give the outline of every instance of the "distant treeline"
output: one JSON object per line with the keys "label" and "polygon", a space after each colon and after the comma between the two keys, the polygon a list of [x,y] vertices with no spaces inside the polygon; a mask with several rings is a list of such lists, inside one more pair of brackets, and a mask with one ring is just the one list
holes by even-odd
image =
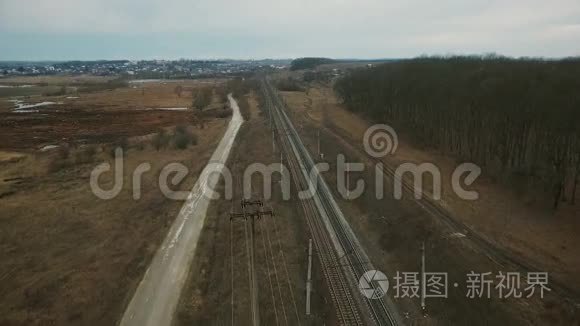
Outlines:
{"label": "distant treeline", "polygon": [[384,122],[411,136],[416,143],[452,154],[460,160],[471,161],[485,167],[484,171],[500,180],[505,180],[528,194],[532,191],[540,190],[551,194],[552,204],[556,209],[561,201],[568,200],[573,203],[576,195],[580,166],[580,59],[576,58],[561,60],[512,59],[496,57],[462,57],[440,58],[429,57],[395,62],[353,71],[335,84],[336,91],[350,110],[361,113],[377,122]]}
{"label": "distant treeline", "polygon": [[294,70],[311,69],[316,67],[317,66],[324,64],[334,63],[336,61],[335,60],[327,58],[305,57],[307,58],[299,58],[292,61],[290,66],[290,70]]}
{"label": "distant treeline", "polygon": [[259,86],[256,79],[248,78],[237,77],[230,80],[226,83],[226,88],[227,92],[232,93],[233,96],[237,98],[247,94],[253,90],[257,90]]}
{"label": "distant treeline", "polygon": [[86,61],[74,60],[76,61],[71,61],[59,62],[54,64],[55,66],[72,67],[82,65],[88,66],[101,65],[107,64],[114,65],[118,65],[128,63],[131,61],[127,60],[98,60]]}
{"label": "distant treeline", "polygon": [[124,77],[121,77],[109,80],[105,83],[86,83],[78,87],[78,93],[87,93],[104,91],[127,87],[129,86],[128,82]]}
{"label": "distant treeline", "polygon": [[326,64],[341,63],[355,63],[362,64],[360,63],[373,64],[377,64],[381,63],[398,61],[403,59],[390,58],[370,59],[336,59],[316,57],[306,57],[293,60],[290,65],[290,70],[298,70],[313,69],[320,65]]}
{"label": "distant treeline", "polygon": [[300,84],[295,78],[289,77],[288,78],[284,78],[278,79],[275,83],[276,88],[281,91],[295,92],[298,91],[304,91],[303,87]]}

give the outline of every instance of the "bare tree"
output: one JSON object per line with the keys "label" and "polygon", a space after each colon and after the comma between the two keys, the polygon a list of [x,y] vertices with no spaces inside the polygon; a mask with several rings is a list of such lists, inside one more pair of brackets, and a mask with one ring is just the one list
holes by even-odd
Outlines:
{"label": "bare tree", "polygon": [[212,89],[208,87],[203,87],[205,88],[200,88],[196,93],[192,104],[193,108],[197,109],[201,111],[211,103],[213,95],[213,91]]}
{"label": "bare tree", "polygon": [[178,97],[181,97],[182,96],[183,88],[181,85],[177,85],[179,86],[176,86],[174,90],[175,94],[177,94]]}

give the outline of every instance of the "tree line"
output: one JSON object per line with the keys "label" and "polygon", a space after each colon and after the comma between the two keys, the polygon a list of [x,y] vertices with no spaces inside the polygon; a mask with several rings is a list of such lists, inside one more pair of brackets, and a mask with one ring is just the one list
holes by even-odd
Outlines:
{"label": "tree line", "polygon": [[295,70],[312,69],[320,65],[333,63],[336,61],[335,60],[328,58],[308,57],[304,57],[306,58],[299,58],[292,61],[290,66],[290,70]]}
{"label": "tree line", "polygon": [[485,172],[499,180],[507,181],[527,193],[539,190],[544,194],[550,194],[551,204],[556,209],[563,200],[574,204],[580,169],[580,58],[571,58],[559,60],[521,59],[488,56],[484,57],[426,57],[400,61],[352,71],[335,83],[335,91],[350,110],[363,114],[376,122],[388,123],[412,138],[415,143],[449,153],[461,160],[474,162],[485,168]]}

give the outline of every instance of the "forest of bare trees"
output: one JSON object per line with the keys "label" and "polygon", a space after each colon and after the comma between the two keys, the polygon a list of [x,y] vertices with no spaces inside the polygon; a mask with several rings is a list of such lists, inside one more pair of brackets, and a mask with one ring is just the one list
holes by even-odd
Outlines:
{"label": "forest of bare trees", "polygon": [[323,64],[328,64],[333,63],[336,61],[335,60],[328,58],[306,57],[304,58],[300,58],[296,59],[291,62],[290,70],[294,70],[311,69]]}
{"label": "forest of bare trees", "polygon": [[431,57],[405,60],[352,71],[335,83],[335,90],[350,110],[363,114],[374,121],[390,124],[418,144],[450,154],[460,160],[474,162],[482,166],[487,174],[497,180],[516,187],[526,193],[546,194],[555,210],[564,201],[574,204],[580,169],[580,58],[558,60],[512,59],[497,57],[460,57],[438,58]]}
{"label": "forest of bare trees", "polygon": [[255,79],[251,79],[239,77],[235,77],[237,78],[232,79],[227,82],[226,87],[227,92],[231,92],[235,98],[239,97],[246,94],[253,89],[257,89],[257,83]]}

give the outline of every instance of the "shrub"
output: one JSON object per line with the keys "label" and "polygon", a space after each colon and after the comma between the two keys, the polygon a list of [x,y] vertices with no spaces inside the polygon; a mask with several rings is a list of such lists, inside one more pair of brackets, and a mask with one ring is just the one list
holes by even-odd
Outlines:
{"label": "shrub", "polygon": [[109,154],[111,158],[115,158],[115,153],[117,148],[119,148],[123,149],[123,155],[126,155],[127,151],[129,147],[128,141],[126,137],[122,137],[113,143],[109,149]]}
{"label": "shrub", "polygon": [[145,144],[142,142],[140,142],[135,145],[135,149],[137,149],[139,151],[143,151],[145,148]]}
{"label": "shrub", "polygon": [[95,145],[88,145],[81,148],[76,152],[75,157],[75,162],[78,164],[93,162],[96,154],[97,150]]}
{"label": "shrub", "polygon": [[54,156],[56,157],[52,157],[47,166],[47,172],[50,173],[54,173],[59,171],[68,166],[68,161],[59,157],[60,156]]}
{"label": "shrub", "polygon": [[183,134],[188,132],[187,127],[188,126],[183,125],[179,125],[175,127],[175,133],[179,133]]}
{"label": "shrub", "polygon": [[58,90],[50,92],[45,92],[44,91],[43,96],[62,96],[67,94],[67,90],[66,86],[61,86]]}
{"label": "shrub", "polygon": [[191,144],[196,145],[198,140],[196,135],[190,132],[185,125],[180,125],[175,127],[173,138],[173,144],[175,148],[180,149],[185,149]]}
{"label": "shrub", "polygon": [[[231,80],[226,83],[226,93],[232,93],[235,98],[239,98],[243,95],[248,94],[252,89],[256,90],[259,89],[259,85],[255,79],[245,79],[241,77],[237,77]],[[227,101],[227,98],[224,98],[224,101]]]}
{"label": "shrub", "polygon": [[232,110],[230,109],[218,109],[217,111],[216,109],[215,116],[218,118],[222,119],[227,118],[232,115]]}
{"label": "shrub", "polygon": [[213,95],[213,89],[208,87],[199,88],[192,103],[192,107],[201,111],[209,105],[211,104]]}
{"label": "shrub", "polygon": [[186,149],[189,145],[191,141],[190,136],[189,134],[185,133],[176,133],[174,136],[174,144],[176,148],[181,149]]}
{"label": "shrub", "polygon": [[195,146],[196,145],[198,144],[198,137],[195,133],[191,133],[191,144]]}
{"label": "shrub", "polygon": [[276,84],[276,87],[281,91],[295,92],[304,91],[304,89],[299,85],[298,81],[294,79],[289,77],[289,78],[279,80]]}
{"label": "shrub", "polygon": [[59,157],[59,158],[63,159],[63,160],[68,158],[70,154],[70,149],[68,144],[63,144],[59,146],[57,150],[57,154]]}
{"label": "shrub", "polygon": [[165,131],[166,130],[161,129],[152,139],[152,144],[154,148],[158,151],[161,149],[166,147],[169,141],[169,138]]}

